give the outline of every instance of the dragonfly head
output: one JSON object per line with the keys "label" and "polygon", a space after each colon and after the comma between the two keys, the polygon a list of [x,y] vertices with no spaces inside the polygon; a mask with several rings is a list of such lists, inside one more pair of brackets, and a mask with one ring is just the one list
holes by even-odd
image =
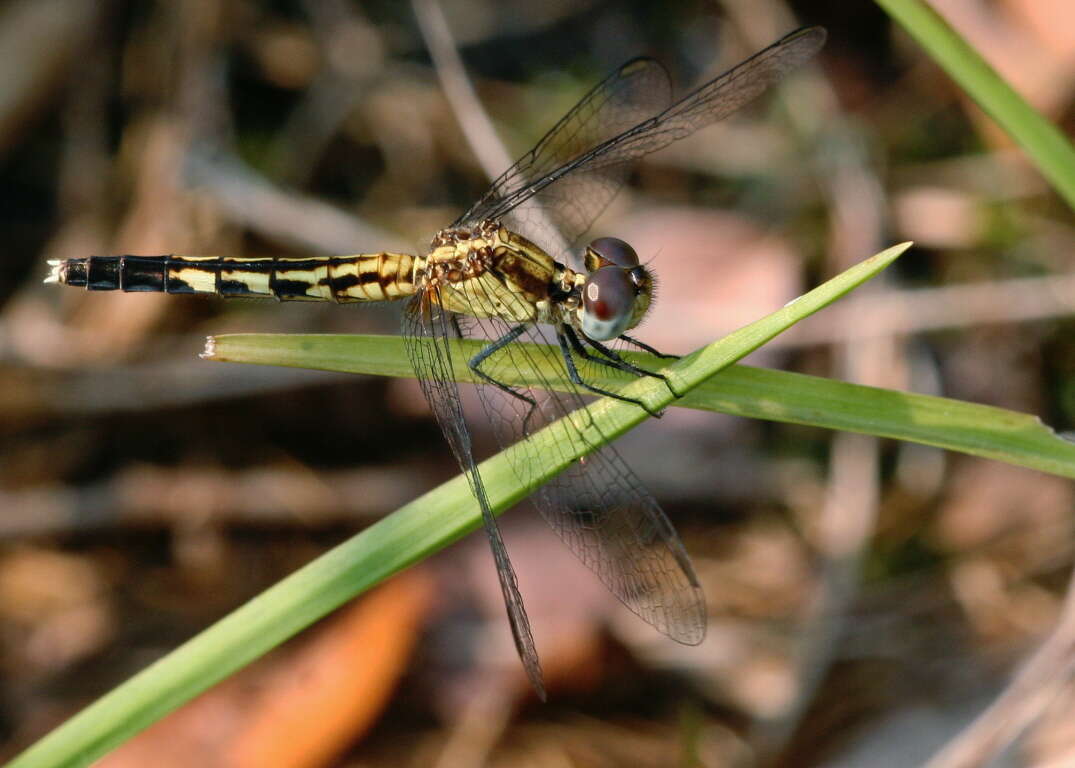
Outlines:
{"label": "dragonfly head", "polygon": [[584,261],[589,274],[582,287],[581,330],[588,337],[596,341],[613,340],[639,323],[649,307],[652,295],[653,279],[649,271],[639,263],[637,254],[629,244],[617,238],[606,237],[593,240],[586,250]]}

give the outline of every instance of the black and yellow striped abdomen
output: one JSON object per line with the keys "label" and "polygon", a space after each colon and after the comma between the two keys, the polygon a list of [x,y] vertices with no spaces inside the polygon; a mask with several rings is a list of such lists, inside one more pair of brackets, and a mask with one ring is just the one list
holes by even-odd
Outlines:
{"label": "black and yellow striped abdomen", "polygon": [[205,293],[228,297],[259,297],[294,300],[348,302],[397,300],[415,293],[414,278],[415,259],[412,255],[384,252],[333,257],[287,258],[237,258],[168,255],[162,256],[97,256],[51,262],[51,271],[47,281],[95,290],[120,290],[128,292],[163,292],[177,294]]}

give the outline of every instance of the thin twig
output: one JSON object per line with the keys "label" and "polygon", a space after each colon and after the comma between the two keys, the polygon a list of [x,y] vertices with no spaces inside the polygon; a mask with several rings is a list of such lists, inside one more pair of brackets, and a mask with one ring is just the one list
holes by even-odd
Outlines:
{"label": "thin twig", "polygon": [[1057,624],[1052,633],[1028,659],[1007,688],[972,724],[951,741],[927,763],[926,768],[969,768],[986,764],[1016,739],[1032,721],[1037,719],[1075,673],[1075,571],[1073,573]]}
{"label": "thin twig", "polygon": [[193,148],[188,155],[185,170],[188,184],[211,197],[228,217],[262,234],[294,247],[327,254],[344,254],[376,249],[411,250],[411,246],[396,235],[367,223],[357,217],[314,199],[276,187],[233,155],[214,151],[204,145]]}
{"label": "thin twig", "polygon": [[1075,314],[1075,275],[1055,275],[1047,277],[1020,278],[924,289],[879,291],[865,298],[851,298],[827,308],[825,312],[805,321],[772,342],[772,346],[802,346],[826,343],[840,339],[862,339],[896,335],[909,335],[933,330],[1048,319]]}
{"label": "thin twig", "polygon": [[412,0],[412,5],[420,28],[434,63],[437,75],[465,137],[487,177],[491,179],[495,178],[512,164],[512,158],[500,140],[492,123],[482,105],[466,72],[453,38],[446,18],[437,0]]}
{"label": "thin twig", "polygon": [[45,485],[22,491],[0,491],[0,506],[5,512],[0,521],[0,541],[110,529],[186,525],[195,511],[200,518],[210,517],[219,524],[294,526],[308,528],[371,522],[412,499],[415,488],[423,483],[422,467],[402,466],[321,473],[299,466],[269,466],[234,472],[209,468],[190,467],[166,468],[134,465],[101,482],[84,486]]}
{"label": "thin twig", "polygon": [[[412,0],[412,5],[434,62],[438,76],[452,109],[468,143],[488,177],[493,180],[512,165],[512,158],[499,138],[466,73],[444,14],[437,0]],[[554,255],[563,257],[571,247],[545,209],[534,199],[522,203],[518,210],[528,210],[528,216],[540,222],[540,229],[554,240],[543,244],[551,248]]]}

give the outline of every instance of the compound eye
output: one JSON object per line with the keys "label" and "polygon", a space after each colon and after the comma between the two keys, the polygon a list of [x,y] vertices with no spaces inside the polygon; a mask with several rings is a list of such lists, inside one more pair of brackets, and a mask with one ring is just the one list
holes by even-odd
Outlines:
{"label": "compound eye", "polygon": [[589,247],[599,258],[605,262],[627,269],[639,266],[639,262],[637,254],[633,248],[623,240],[612,237],[604,237],[593,240]]}
{"label": "compound eye", "polygon": [[627,273],[620,266],[606,266],[598,269],[589,276],[583,286],[583,310],[581,322],[583,334],[596,341],[604,341],[616,338],[626,330],[632,317],[636,293],[634,286]]}

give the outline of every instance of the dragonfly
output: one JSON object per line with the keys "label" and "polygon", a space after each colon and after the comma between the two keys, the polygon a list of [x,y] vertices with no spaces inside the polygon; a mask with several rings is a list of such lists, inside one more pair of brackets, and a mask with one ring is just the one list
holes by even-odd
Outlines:
{"label": "dragonfly", "polygon": [[[477,465],[456,377],[456,361],[464,361],[475,383],[487,422],[503,449],[517,444],[511,467],[548,524],[624,605],[663,634],[682,643],[696,646],[705,636],[707,620],[703,591],[682,541],[662,509],[614,447],[592,437],[583,406],[596,395],[645,404],[591,382],[593,372],[606,367],[633,377],[666,377],[627,360],[620,352],[629,346],[670,359],[631,335],[653,304],[654,275],[628,243],[613,237],[598,237],[579,250],[576,245],[621,188],[637,160],[734,113],[821,50],[827,32],[816,26],[796,30],[674,102],[669,73],[654,59],[636,57],[594,87],[460,217],[435,235],[425,255],[385,252],[327,257],[264,258],[179,255],[112,255],[51,261],[46,281],[97,290],[141,291],[349,303],[410,299],[403,313],[402,330],[407,351],[423,392],[468,481],[480,510],[503,595],[514,643],[535,692],[546,699],[541,666],[518,583]],[[536,455],[527,438],[559,419],[591,448],[582,459],[565,461],[567,468],[543,485],[535,478]],[[568,386],[553,386],[551,370],[566,375]],[[479,352],[463,351],[467,339],[479,341]]]}

